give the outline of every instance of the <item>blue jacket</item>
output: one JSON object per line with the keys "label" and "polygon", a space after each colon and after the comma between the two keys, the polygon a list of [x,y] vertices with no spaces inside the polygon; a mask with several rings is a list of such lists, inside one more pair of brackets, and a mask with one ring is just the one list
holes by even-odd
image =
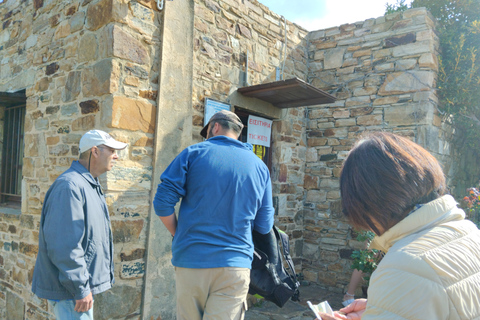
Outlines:
{"label": "blue jacket", "polygon": [[241,267],[250,269],[253,255],[252,228],[263,234],[269,233],[273,225],[274,210],[272,204],[272,192],[270,176],[267,166],[253,153],[251,145],[223,136],[217,136],[191,146],[182,151],[162,174],[154,201],[155,213],[160,216],[168,216],[174,213],[175,204],[182,198],[178,219],[178,225],[172,245],[173,259],[173,266],[189,268]]}
{"label": "blue jacket", "polygon": [[32,290],[38,297],[52,300],[79,299],[86,297],[90,292],[97,294],[111,288],[114,281],[113,264],[113,245],[109,214],[103,193],[100,184],[78,161],[74,161],[69,169],[59,176],[49,189],[45,197],[41,215],[39,235],[39,250],[33,275]]}

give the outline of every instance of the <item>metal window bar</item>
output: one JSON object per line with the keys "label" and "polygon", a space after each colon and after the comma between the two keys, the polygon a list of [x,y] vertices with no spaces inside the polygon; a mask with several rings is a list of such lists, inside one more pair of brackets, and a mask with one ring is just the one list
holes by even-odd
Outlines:
{"label": "metal window bar", "polygon": [[17,106],[9,107],[5,109],[2,160],[2,174],[0,186],[0,192],[1,202],[21,202],[21,188],[23,161],[24,139],[25,104]]}

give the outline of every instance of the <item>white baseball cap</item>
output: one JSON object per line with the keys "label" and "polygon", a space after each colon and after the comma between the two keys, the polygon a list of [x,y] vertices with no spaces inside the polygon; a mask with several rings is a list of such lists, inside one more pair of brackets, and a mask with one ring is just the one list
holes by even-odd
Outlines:
{"label": "white baseball cap", "polygon": [[104,145],[117,150],[121,150],[126,148],[128,144],[116,140],[109,134],[103,131],[99,130],[90,130],[81,137],[79,144],[79,150],[80,154],[90,149],[95,146]]}

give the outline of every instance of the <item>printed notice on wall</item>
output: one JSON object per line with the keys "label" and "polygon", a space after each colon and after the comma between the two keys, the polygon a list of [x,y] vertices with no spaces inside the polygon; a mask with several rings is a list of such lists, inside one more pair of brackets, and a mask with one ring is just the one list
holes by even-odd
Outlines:
{"label": "printed notice on wall", "polygon": [[213,115],[217,112],[221,110],[225,110],[230,111],[231,107],[230,104],[225,103],[207,98],[205,100],[205,106],[204,123],[204,127],[208,122]]}
{"label": "printed notice on wall", "polygon": [[267,119],[250,115],[248,119],[248,131],[247,142],[253,145],[259,145],[267,147],[270,147],[271,139],[271,131],[272,121]]}

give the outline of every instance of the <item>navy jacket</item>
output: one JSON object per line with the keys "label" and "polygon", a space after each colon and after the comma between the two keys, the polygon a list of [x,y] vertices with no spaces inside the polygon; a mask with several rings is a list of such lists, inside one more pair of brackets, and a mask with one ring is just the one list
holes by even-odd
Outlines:
{"label": "navy jacket", "polygon": [[111,288],[114,281],[113,264],[113,245],[109,214],[103,193],[100,184],[78,161],[74,161],[69,169],[59,176],[49,189],[45,197],[41,215],[39,235],[39,250],[33,275],[32,290],[38,297],[52,300],[81,299],[87,296],[90,292],[97,294]]}

